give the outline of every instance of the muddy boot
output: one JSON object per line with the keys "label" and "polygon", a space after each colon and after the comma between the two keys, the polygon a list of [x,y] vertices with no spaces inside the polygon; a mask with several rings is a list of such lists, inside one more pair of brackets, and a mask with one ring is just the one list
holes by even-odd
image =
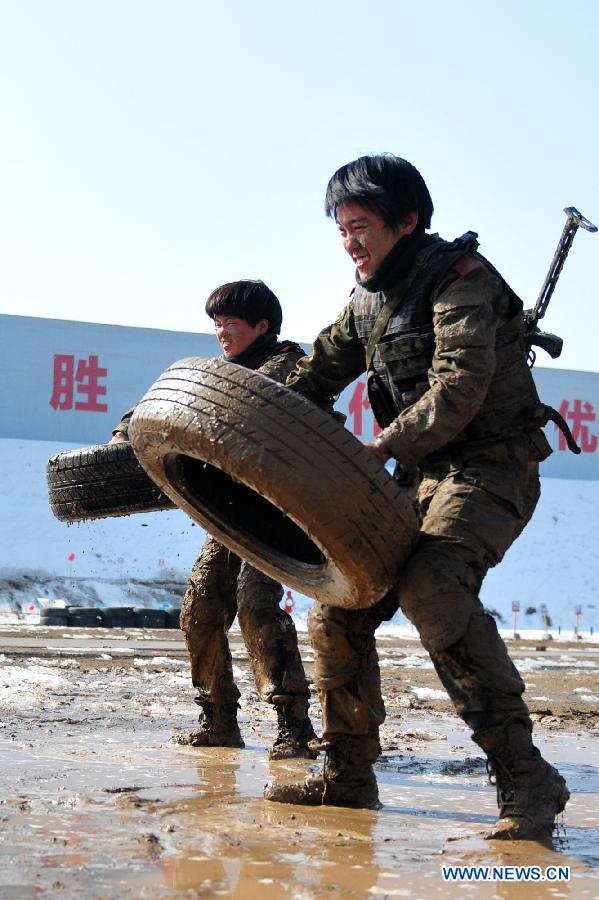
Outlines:
{"label": "muddy boot", "polygon": [[226,747],[243,748],[245,745],[238,726],[237,717],[237,703],[230,703],[219,706],[196,697],[195,702],[203,709],[200,718],[200,728],[193,732],[186,739],[180,739],[178,743],[183,743],[198,747],[210,746],[215,747]]}
{"label": "muddy boot", "polygon": [[490,779],[495,779],[500,817],[493,829],[484,836],[488,839],[509,840],[546,840],[550,838],[554,829],[556,816],[563,811],[570,795],[564,779],[557,770],[544,760],[539,751],[533,744],[529,727],[519,723],[513,723],[506,726],[496,726],[474,732],[473,739],[488,755]]}
{"label": "muddy boot", "polygon": [[317,751],[308,747],[308,742],[317,738],[308,715],[308,701],[304,696],[284,695],[278,695],[273,698],[276,710],[278,723],[277,736],[268,756],[272,760],[291,758],[301,758],[314,759],[318,756]]}
{"label": "muddy boot", "polygon": [[378,799],[378,787],[372,764],[380,751],[377,739],[365,737],[348,737],[327,749],[322,773],[309,776],[305,781],[288,784],[275,784],[267,785],[264,792],[264,799],[277,802],[304,805],[327,805],[357,808],[379,809],[381,805]]}

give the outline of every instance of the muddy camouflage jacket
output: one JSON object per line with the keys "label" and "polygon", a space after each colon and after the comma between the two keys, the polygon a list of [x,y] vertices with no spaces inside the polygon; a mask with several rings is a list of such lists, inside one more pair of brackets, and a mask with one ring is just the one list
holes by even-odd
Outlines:
{"label": "muddy camouflage jacket", "polygon": [[[376,442],[404,465],[413,465],[443,449],[473,441],[499,441],[526,432],[533,433],[541,459],[552,451],[539,428],[547,422],[547,407],[540,403],[527,361],[522,303],[488,262],[476,253],[475,235],[471,233],[449,244],[435,235],[423,235],[409,272],[394,280],[392,271],[380,290],[369,290],[372,279],[355,289],[351,301],[335,322],[317,337],[309,357],[302,358],[286,384],[319,403],[330,402],[353,380],[368,370],[368,387],[373,410],[383,430]],[[373,347],[368,342],[385,303],[393,312]]]}
{"label": "muddy camouflage jacket", "polygon": [[[278,340],[276,335],[269,333],[260,337],[249,346],[243,354],[229,360],[250,369],[258,370],[279,383],[283,383],[294,368],[300,358],[305,355],[304,351],[296,342]],[[128,430],[128,424],[136,407],[131,407],[123,416],[120,422],[113,430],[112,435],[120,432],[127,436]]]}

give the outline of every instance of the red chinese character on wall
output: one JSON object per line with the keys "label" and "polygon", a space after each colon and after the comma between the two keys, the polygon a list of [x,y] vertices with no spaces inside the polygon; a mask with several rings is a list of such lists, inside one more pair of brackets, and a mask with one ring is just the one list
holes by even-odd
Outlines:
{"label": "red chinese character on wall", "polygon": [[[364,410],[370,410],[371,406],[367,395],[365,383],[361,381],[356,384],[349,402],[348,408],[349,416],[353,418],[353,434],[357,437],[361,437],[364,429],[363,414]],[[374,424],[374,434],[378,435],[381,430],[375,419]]]}
{"label": "red chinese character on wall", "polygon": [[[596,421],[596,415],[593,405],[587,402],[583,403],[579,400],[570,401],[564,400],[561,404],[559,411],[561,415],[569,424],[574,438],[581,448],[582,452],[591,453],[597,451],[598,437],[590,431],[589,426],[583,423]],[[558,450],[567,450],[566,440],[560,430]]]}
{"label": "red chinese character on wall", "polygon": [[[75,365],[75,356],[66,354],[56,354],[54,357],[53,386],[50,404],[55,410],[65,410],[72,409],[84,411],[106,412],[108,408],[106,403],[99,402],[99,397],[105,396],[107,391],[106,386],[98,383],[107,376],[107,369],[99,366],[97,355],[91,355],[86,359],[79,359]],[[75,394],[83,398],[73,402]]]}

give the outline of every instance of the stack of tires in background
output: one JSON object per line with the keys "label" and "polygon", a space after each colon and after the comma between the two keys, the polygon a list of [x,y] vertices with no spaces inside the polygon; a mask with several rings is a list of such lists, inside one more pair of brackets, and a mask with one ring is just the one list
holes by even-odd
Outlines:
{"label": "stack of tires in background", "polygon": [[96,627],[111,628],[180,628],[180,608],[176,607],[166,610],[128,607],[109,607],[104,609],[88,607],[67,606],[62,608],[43,608],[40,613],[40,625],[45,626],[73,627],[88,628]]}

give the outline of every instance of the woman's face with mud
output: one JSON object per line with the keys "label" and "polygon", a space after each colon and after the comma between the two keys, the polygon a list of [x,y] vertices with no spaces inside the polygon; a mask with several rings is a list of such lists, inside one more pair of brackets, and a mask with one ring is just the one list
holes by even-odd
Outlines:
{"label": "woman's face with mud", "polygon": [[217,316],[214,320],[217,339],[222,348],[225,358],[231,358],[237,356],[250,346],[257,338],[268,331],[268,322],[265,318],[252,327],[245,319],[229,316]]}

